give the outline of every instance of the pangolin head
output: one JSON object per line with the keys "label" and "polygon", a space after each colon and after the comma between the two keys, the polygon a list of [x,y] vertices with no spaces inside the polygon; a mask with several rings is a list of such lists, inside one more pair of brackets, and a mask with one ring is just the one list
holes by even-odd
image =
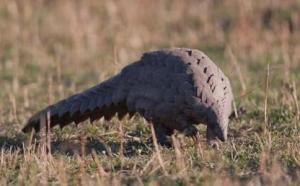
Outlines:
{"label": "pangolin head", "polygon": [[219,115],[214,112],[211,112],[211,114],[209,114],[208,121],[208,126],[211,130],[212,128],[213,135],[222,141],[226,141],[227,140],[227,136],[228,128],[229,118],[227,117],[222,116],[224,115]]}

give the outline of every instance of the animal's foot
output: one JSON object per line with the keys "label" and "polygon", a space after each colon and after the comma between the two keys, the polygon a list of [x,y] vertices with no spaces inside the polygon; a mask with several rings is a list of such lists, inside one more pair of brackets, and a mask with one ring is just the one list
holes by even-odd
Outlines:
{"label": "animal's foot", "polygon": [[[160,145],[168,148],[172,147],[172,141],[170,136],[159,136],[161,137],[157,137],[157,143]],[[148,139],[147,142],[149,143],[153,143],[153,139],[152,137]]]}
{"label": "animal's foot", "polygon": [[170,136],[165,136],[164,138],[160,139],[158,139],[158,144],[162,145],[160,146],[168,147],[168,148],[172,147],[172,141]]}
{"label": "animal's foot", "polygon": [[[154,124],[153,127],[154,127],[155,135],[157,142],[159,145],[167,147],[172,147],[172,140],[170,136],[173,134],[173,130],[170,129],[166,127],[162,124]],[[149,138],[151,139],[149,141],[153,142],[153,138]]]}
{"label": "animal's foot", "polygon": [[183,134],[186,136],[190,137],[194,137],[197,136],[198,132],[199,131],[195,128],[196,127],[192,125],[188,127],[183,130]]}
{"label": "animal's foot", "polygon": [[220,149],[220,141],[217,139],[208,139],[207,141],[208,145],[218,150]]}
{"label": "animal's foot", "polygon": [[183,133],[187,136],[190,137],[192,137],[193,141],[194,141],[195,145],[199,145],[200,143],[200,136],[199,132],[196,128],[195,126],[189,126],[189,127],[185,129]]}

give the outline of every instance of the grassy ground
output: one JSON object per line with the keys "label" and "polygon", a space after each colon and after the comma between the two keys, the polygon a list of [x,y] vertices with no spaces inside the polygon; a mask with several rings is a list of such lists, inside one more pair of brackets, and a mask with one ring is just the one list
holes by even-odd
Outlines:
{"label": "grassy ground", "polygon": [[[300,41],[300,1],[261,1],[257,0],[249,1],[236,0],[214,1],[179,0],[169,1],[158,0],[154,1],[138,0],[132,1],[89,0],[85,1],[33,0],[22,1],[14,0],[1,0],[0,5],[0,179],[0,184],[45,185],[49,184],[60,185],[112,184],[117,185],[242,185],[300,185],[300,150],[299,97]],[[199,126],[202,139],[196,146],[191,140],[178,134],[174,135],[174,148],[159,147],[159,152],[148,140],[151,135],[151,130],[144,120],[138,116],[120,121],[116,119],[106,122],[101,120],[92,124],[85,122],[78,126],[72,125],[61,130],[56,128],[52,131],[51,142],[52,154],[47,154],[41,146],[23,145],[30,138],[19,131],[29,116],[45,106],[78,91],[91,86],[115,74],[125,65],[137,59],[144,51],[174,46],[196,48],[200,49],[206,53],[220,66],[231,81],[237,105],[244,107],[247,112],[239,118],[231,121],[228,141],[222,144],[219,150],[207,146],[204,136],[205,126]]]}

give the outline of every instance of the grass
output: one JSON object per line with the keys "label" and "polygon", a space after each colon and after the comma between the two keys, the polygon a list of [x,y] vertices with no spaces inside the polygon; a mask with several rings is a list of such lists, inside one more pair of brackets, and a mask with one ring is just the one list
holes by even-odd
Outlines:
{"label": "grass", "polygon": [[[194,0],[182,1],[178,0],[170,1],[108,1],[102,0],[76,1],[40,0],[17,1],[5,0],[0,2],[0,159],[0,185],[95,185],[252,185],[300,185],[300,157],[299,92],[300,46],[299,33],[300,5],[298,1],[227,1],[198,1]],[[137,59],[145,51],[174,46],[196,48],[205,52],[220,66],[231,81],[237,105],[245,108],[247,112],[230,122],[229,139],[217,150],[207,145],[205,139],[205,126],[198,126],[202,138],[197,144],[178,133],[173,137],[174,148],[158,147],[148,140],[151,136],[151,128],[138,114],[131,120],[126,118],[119,122],[116,118],[109,122],[101,120],[91,124],[85,122],[76,127],[74,124],[61,129],[55,127],[51,133],[51,153],[47,153],[42,143],[27,144],[31,136],[23,134],[20,130],[30,115],[47,105],[78,91],[85,89],[117,73],[123,66]],[[268,81],[268,89],[266,89],[266,73],[268,63],[270,67]],[[38,136],[35,140],[44,140]]]}

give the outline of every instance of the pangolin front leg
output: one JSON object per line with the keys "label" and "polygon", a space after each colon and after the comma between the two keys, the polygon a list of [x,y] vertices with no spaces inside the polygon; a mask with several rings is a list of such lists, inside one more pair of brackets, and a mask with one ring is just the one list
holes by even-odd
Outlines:
{"label": "pangolin front leg", "polygon": [[213,147],[217,148],[218,150],[219,148],[219,141],[217,136],[214,132],[213,128],[209,126],[207,126],[206,135],[207,143]]}

